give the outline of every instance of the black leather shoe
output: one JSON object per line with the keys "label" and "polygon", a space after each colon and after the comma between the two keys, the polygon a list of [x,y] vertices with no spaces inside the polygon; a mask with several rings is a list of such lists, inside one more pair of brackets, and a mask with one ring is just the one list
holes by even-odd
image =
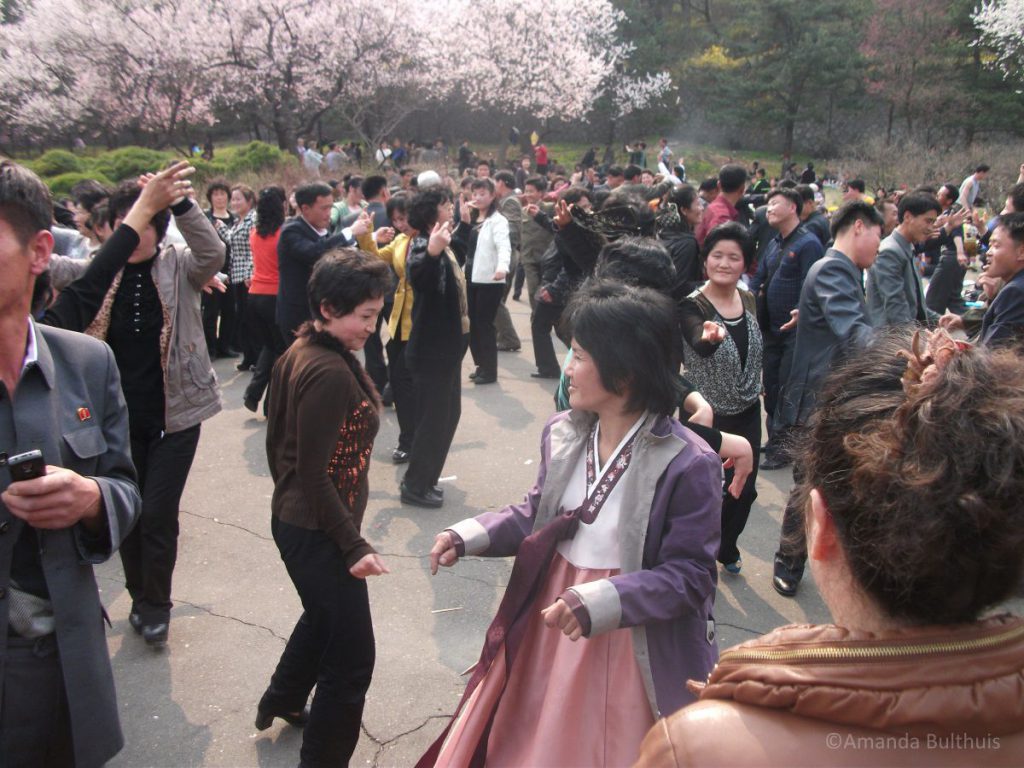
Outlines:
{"label": "black leather shoe", "polygon": [[433,494],[443,499],[444,495],[444,491],[442,487],[438,485],[436,485],[431,488]]}
{"label": "black leather shoe", "polygon": [[258,401],[253,400],[246,398],[243,401],[244,407],[251,412],[256,413],[258,406]]}
{"label": "black leather shoe", "polygon": [[443,502],[443,494],[436,486],[430,488],[425,492],[424,496],[430,499],[436,500],[440,506]]}
{"label": "black leather shoe", "polygon": [[433,495],[431,491],[420,493],[412,490],[403,481],[400,485],[400,498],[402,503],[427,508],[440,508],[443,504],[443,500],[440,496]]}
{"label": "black leather shoe", "polygon": [[241,357],[241,353],[233,349],[229,348],[221,348],[217,350],[217,358],[232,359]]}
{"label": "black leather shoe", "polygon": [[765,470],[776,470],[787,466],[791,463],[789,459],[785,457],[775,456],[766,456],[760,464],[760,469]]}
{"label": "black leather shoe", "polygon": [[473,381],[475,385],[483,385],[495,383],[497,382],[497,375],[491,375],[477,374]]}
{"label": "black leather shoe", "polygon": [[391,459],[393,464],[403,464],[408,462],[410,458],[409,452],[396,447],[392,453]]}
{"label": "black leather shoe", "polygon": [[561,372],[555,372],[535,371],[530,374],[531,377],[537,379],[557,379],[561,377]]}
{"label": "black leather shoe", "polygon": [[143,625],[141,615],[136,612],[130,612],[128,619],[130,626],[137,634],[141,634]]}
{"label": "black leather shoe", "polygon": [[302,712],[296,713],[291,713],[258,709],[254,727],[261,731],[265,730],[271,726],[275,718],[280,718],[290,725],[299,728],[304,728],[308,722],[309,716],[309,709],[307,706]]}
{"label": "black leather shoe", "polygon": [[788,598],[794,597],[798,589],[799,581],[794,579],[785,577],[778,575],[774,575],[772,583],[775,590],[781,595]]}
{"label": "black leather shoe", "polygon": [[471,373],[470,373],[468,378],[471,380],[474,380],[479,377],[480,373],[480,369],[478,368]]}
{"label": "black leather shoe", "polygon": [[162,623],[142,625],[141,633],[143,638],[148,646],[157,647],[165,645],[168,639],[169,627],[169,622],[160,622]]}
{"label": "black leather shoe", "polygon": [[497,346],[497,350],[503,352],[518,352],[522,349],[520,346],[502,345]]}

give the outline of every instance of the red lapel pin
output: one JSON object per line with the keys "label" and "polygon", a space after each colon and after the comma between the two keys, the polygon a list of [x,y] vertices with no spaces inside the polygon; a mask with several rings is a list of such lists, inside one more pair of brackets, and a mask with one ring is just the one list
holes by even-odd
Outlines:
{"label": "red lapel pin", "polygon": [[77,415],[80,421],[84,422],[91,419],[91,414],[89,409],[85,407],[81,407],[77,409]]}

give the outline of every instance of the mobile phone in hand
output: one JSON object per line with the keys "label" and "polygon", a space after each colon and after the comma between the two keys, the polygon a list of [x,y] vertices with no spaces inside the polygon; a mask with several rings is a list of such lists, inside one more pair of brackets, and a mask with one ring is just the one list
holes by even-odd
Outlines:
{"label": "mobile phone in hand", "polygon": [[38,478],[46,475],[46,467],[42,452],[38,450],[33,450],[10,457],[7,462],[11,477],[11,481],[16,482]]}

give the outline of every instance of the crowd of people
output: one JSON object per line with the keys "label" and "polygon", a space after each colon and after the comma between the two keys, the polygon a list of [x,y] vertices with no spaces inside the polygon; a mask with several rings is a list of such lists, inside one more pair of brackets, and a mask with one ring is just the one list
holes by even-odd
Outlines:
{"label": "crowd of people", "polygon": [[[509,582],[453,719],[418,762],[420,766],[806,763],[833,764],[841,757],[824,736],[959,738],[951,759],[971,762],[991,737],[1004,745],[992,764],[1024,755],[1024,621],[985,613],[1015,592],[1024,574],[1024,361],[1024,168],[997,215],[983,164],[962,181],[868,195],[861,179],[842,182],[842,200],[829,207],[813,165],[769,179],[764,167],[730,163],[694,187],[664,138],[649,169],[645,141],[630,142],[625,167],[589,149],[571,174],[540,144],[504,169],[460,146],[455,168],[412,170],[415,147],[382,144],[368,176],[352,168],[353,147],[297,148],[311,179],[291,189],[210,181],[198,195],[185,161],[108,189],[86,181],[57,203],[34,174],[10,160],[0,167],[0,452],[0,599],[5,620],[0,755],[12,765],[101,765],[122,747],[92,565],[120,551],[131,601],[130,626],[152,647],[169,640],[180,501],[205,421],[222,409],[212,360],[231,357],[250,378],[241,405],[266,417],[272,535],[303,608],[256,711],[260,731],[279,719],[303,730],[300,766],[346,766],[355,749],[376,657],[366,578],[388,574],[387,563],[363,534],[370,459],[384,409],[395,408],[399,432],[390,460],[407,468],[395,491],[405,506],[443,507],[442,470],[459,427],[463,384],[495,391],[502,353],[522,352],[507,304],[527,293],[535,379],[552,382],[552,416],[542,426],[538,477],[521,502],[459,521],[438,533],[428,557],[433,574],[467,556],[516,557]],[[787,627],[719,655],[714,610],[718,579],[742,577],[741,538],[757,495],[758,472],[790,467],[794,476],[774,558],[772,586],[784,598],[796,596],[808,559],[835,625]],[[913,760],[912,747],[885,741],[880,765]]]}

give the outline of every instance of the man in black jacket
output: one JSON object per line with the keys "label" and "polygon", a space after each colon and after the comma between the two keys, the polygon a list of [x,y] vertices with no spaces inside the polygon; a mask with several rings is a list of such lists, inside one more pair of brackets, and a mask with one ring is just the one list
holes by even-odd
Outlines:
{"label": "man in black jacket", "polygon": [[307,296],[307,284],[315,263],[330,249],[355,245],[355,237],[367,233],[372,225],[369,217],[363,214],[350,226],[333,236],[328,236],[333,195],[330,187],[321,181],[300,186],[294,193],[299,214],[282,227],[278,241],[279,283],[277,307],[277,322],[287,343],[294,339],[294,330],[311,317]]}

